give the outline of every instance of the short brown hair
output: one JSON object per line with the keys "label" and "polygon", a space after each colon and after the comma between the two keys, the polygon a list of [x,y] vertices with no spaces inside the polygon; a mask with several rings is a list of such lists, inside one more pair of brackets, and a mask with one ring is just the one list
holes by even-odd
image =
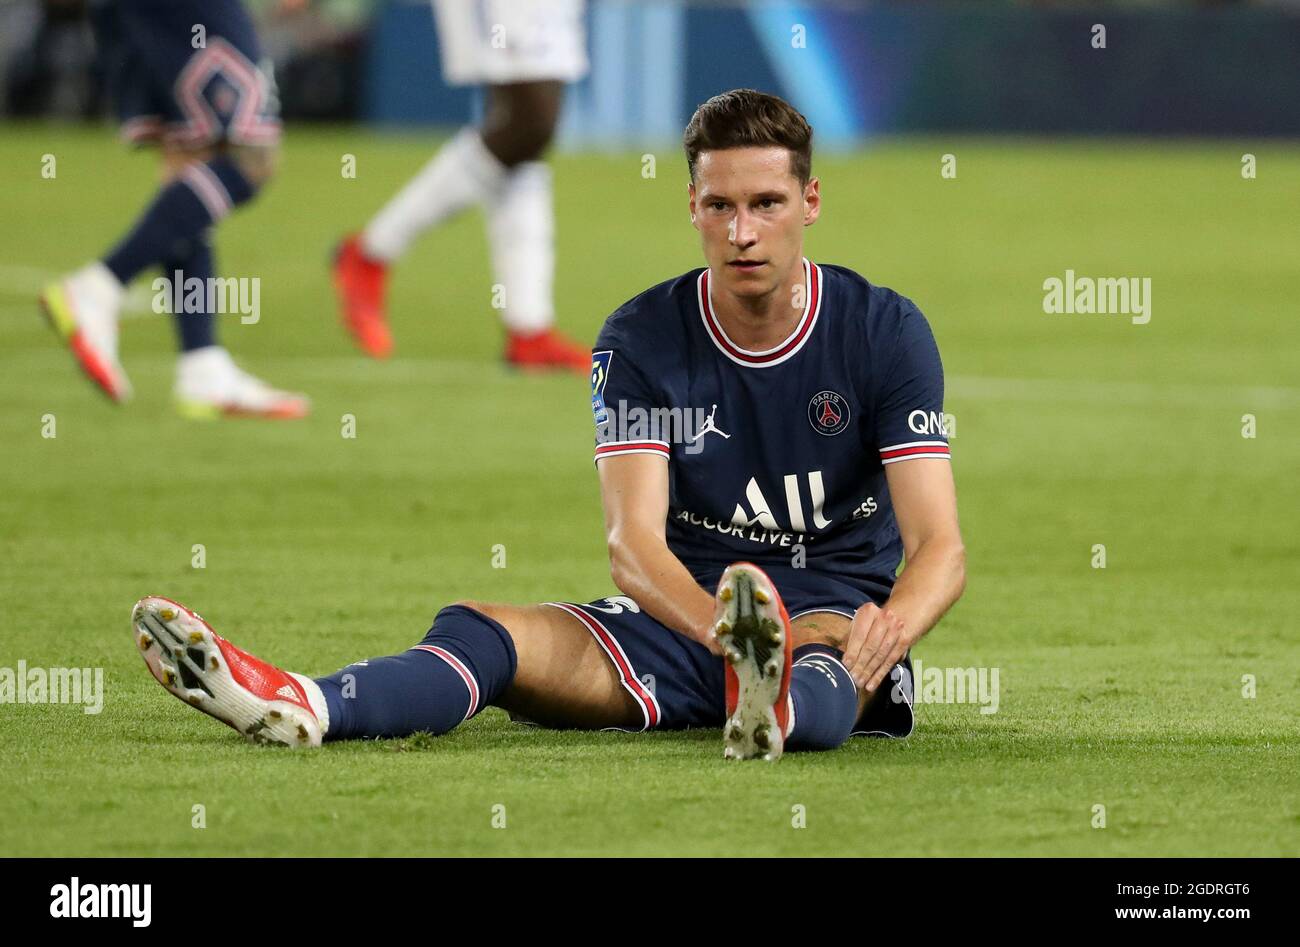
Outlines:
{"label": "short brown hair", "polygon": [[791,172],[805,186],[811,178],[812,130],[804,116],[781,98],[751,89],[736,89],[716,95],[698,107],[685,129],[683,142],[692,182],[695,178],[696,162],[703,151],[745,147],[779,146],[789,149]]}

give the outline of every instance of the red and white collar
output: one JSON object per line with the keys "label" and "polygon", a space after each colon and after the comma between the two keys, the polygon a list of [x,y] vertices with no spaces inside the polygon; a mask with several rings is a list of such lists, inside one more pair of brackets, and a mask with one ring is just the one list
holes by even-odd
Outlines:
{"label": "red and white collar", "polygon": [[712,307],[710,292],[710,270],[706,267],[697,280],[697,297],[701,318],[706,332],[720,351],[736,364],[752,367],[771,367],[786,361],[802,348],[812,333],[818,318],[821,300],[821,279],[820,268],[805,258],[803,262],[805,274],[805,309],[798,323],[788,337],[776,346],[762,351],[744,349],[734,343],[726,334]]}

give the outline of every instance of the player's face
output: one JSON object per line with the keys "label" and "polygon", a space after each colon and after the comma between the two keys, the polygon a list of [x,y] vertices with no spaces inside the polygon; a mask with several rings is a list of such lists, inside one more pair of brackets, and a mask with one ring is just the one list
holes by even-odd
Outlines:
{"label": "player's face", "polygon": [[763,297],[785,288],[802,259],[802,229],[816,221],[820,210],[819,184],[815,178],[803,187],[791,171],[791,154],[787,149],[773,146],[705,151],[698,156],[694,180],[689,189],[692,222],[701,235],[704,252],[716,288],[741,297]]}

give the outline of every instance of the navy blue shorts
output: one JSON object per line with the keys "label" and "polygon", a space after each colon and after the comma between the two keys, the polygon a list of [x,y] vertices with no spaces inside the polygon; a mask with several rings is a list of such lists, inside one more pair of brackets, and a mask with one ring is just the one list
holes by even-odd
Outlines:
{"label": "navy blue shorts", "polygon": [[92,18],[111,93],[116,105],[124,138],[137,143],[164,141],[185,148],[200,148],[219,142],[253,145],[273,144],[280,137],[279,106],[269,61],[264,64],[253,22],[239,0],[109,0],[92,6]]}
{"label": "navy blue shorts", "polygon": [[[725,680],[723,660],[704,647],[659,623],[627,596],[616,595],[592,603],[548,603],[578,618],[601,646],[619,674],[620,681],[642,710],[645,729],[682,729],[692,727],[720,728],[725,720]],[[858,607],[869,600],[865,594],[830,577],[782,576],[769,569],[791,619],[817,612],[831,612],[851,618]],[[914,730],[912,666],[909,655],[891,670],[891,690],[868,706],[853,728],[853,735],[906,737]]]}

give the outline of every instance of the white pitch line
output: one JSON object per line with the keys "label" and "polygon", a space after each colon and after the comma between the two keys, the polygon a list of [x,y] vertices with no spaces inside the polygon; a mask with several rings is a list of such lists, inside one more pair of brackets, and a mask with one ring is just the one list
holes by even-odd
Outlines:
{"label": "white pitch line", "polygon": [[1166,403],[1211,407],[1240,406],[1244,412],[1252,408],[1300,408],[1300,388],[1277,386],[1197,385],[1174,383],[1045,379],[1022,379],[973,376],[953,376],[946,380],[946,392],[957,399],[1023,401],[1050,403],[1081,403],[1100,402],[1150,406]]}
{"label": "white pitch line", "polygon": [[[0,295],[24,297],[31,299],[33,310],[36,305],[36,299],[45,286],[67,273],[39,267],[11,264],[0,264]],[[150,293],[141,284],[128,289],[121,318],[131,319],[156,315],[152,310]]]}
{"label": "white pitch line", "polygon": [[[957,398],[980,400],[1026,401],[1065,403],[1105,402],[1148,406],[1164,402],[1220,408],[1231,401],[1247,407],[1284,408],[1300,407],[1300,388],[1275,386],[1198,385],[1076,380],[995,378],[979,376],[952,376],[945,381],[948,393]],[[0,264],[0,294],[31,298],[31,309],[14,306],[0,307],[0,322],[38,317],[35,299],[44,286],[62,274],[45,268],[11,264]],[[149,293],[140,285],[128,292],[122,318],[153,317]],[[482,366],[475,362],[462,363],[428,359],[401,359],[402,369],[417,370],[420,365],[441,363],[455,371],[482,372]]]}

